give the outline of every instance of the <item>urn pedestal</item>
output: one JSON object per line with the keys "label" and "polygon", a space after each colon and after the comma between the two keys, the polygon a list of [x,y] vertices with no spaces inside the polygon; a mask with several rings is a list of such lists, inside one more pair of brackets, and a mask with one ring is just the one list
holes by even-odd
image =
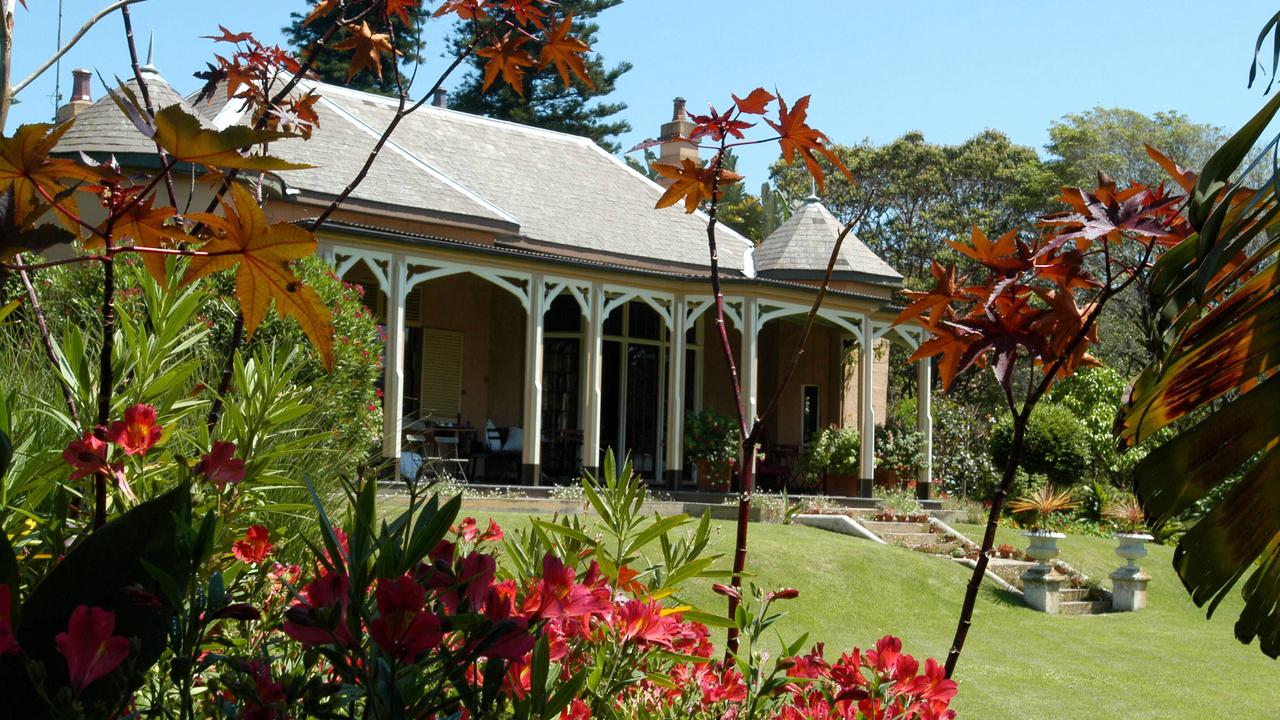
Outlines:
{"label": "urn pedestal", "polygon": [[1058,614],[1060,604],[1060,590],[1067,577],[1055,569],[1051,562],[1060,554],[1056,542],[1066,536],[1060,533],[1044,531],[1030,531],[1023,534],[1030,540],[1025,556],[1036,561],[1036,565],[1023,572],[1020,576],[1023,586],[1024,599],[1030,607],[1048,614]]}
{"label": "urn pedestal", "polygon": [[1136,611],[1145,608],[1147,604],[1147,586],[1151,577],[1137,566],[1137,561],[1147,556],[1145,543],[1153,539],[1151,535],[1135,533],[1122,533],[1115,536],[1119,544],[1116,550],[1116,554],[1127,561],[1126,565],[1119,568],[1110,574],[1113,586],[1112,597],[1112,610],[1117,611]]}

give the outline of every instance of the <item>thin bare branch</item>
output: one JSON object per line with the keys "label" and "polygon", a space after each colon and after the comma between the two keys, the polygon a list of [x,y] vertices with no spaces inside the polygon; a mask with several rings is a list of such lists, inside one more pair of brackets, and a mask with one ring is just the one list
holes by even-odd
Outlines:
{"label": "thin bare branch", "polygon": [[[120,8],[124,26],[128,51],[135,80],[138,85],[145,109],[152,123],[156,113],[151,97],[148,84],[144,78],[138,57],[131,19],[129,5],[125,4]],[[171,172],[172,164],[169,160],[169,155],[157,140],[155,147],[160,159],[162,167],[161,174],[164,180],[170,205],[175,208],[178,204]]]}
{"label": "thin bare branch", "polygon": [[13,86],[9,96],[15,96],[37,79],[51,67],[82,39],[85,34],[100,21],[115,11],[146,0],[117,0],[99,11],[89,18],[80,29],[72,38],[28,76],[20,82]]}
{"label": "thin bare branch", "polygon": [[475,49],[475,41],[454,58],[453,62],[443,71],[429,90],[413,105],[405,107],[405,96],[401,94],[399,108],[378,139],[359,171],[337,198],[330,203],[311,225],[311,232],[316,231],[347,199],[364,180],[376,160],[402,120],[419,109],[429,101],[452,73]]}
{"label": "thin bare branch", "polygon": [[[70,387],[62,377],[61,368],[43,309],[39,297],[27,271],[19,270],[19,276],[25,291],[42,340],[43,348],[50,363],[59,379],[59,385],[62,391],[71,419],[76,426],[80,428],[80,417],[73,393]],[[14,257],[18,264],[22,263],[21,253]]]}

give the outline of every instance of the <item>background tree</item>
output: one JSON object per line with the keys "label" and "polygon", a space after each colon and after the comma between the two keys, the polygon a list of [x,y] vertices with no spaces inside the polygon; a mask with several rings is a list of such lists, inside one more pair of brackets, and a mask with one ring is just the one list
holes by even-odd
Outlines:
{"label": "background tree", "polygon": [[1133,110],[1121,108],[1104,108],[1099,106],[1081,113],[1069,114],[1051,124],[1046,149],[1055,157],[1047,163],[1062,185],[1081,186],[1096,183],[1098,171],[1121,181],[1130,181],[1154,187],[1169,180],[1169,175],[1146,152],[1145,145],[1155,147],[1185,167],[1200,167],[1226,138],[1222,129],[1211,125],[1192,122],[1187,116],[1175,111],[1158,112],[1149,116]]}
{"label": "background tree", "polygon": [[[769,230],[766,221],[766,209],[760,198],[747,191],[744,183],[734,183],[725,189],[718,208],[719,220],[732,229],[748,238],[758,245],[764,238]],[[721,161],[725,170],[732,172],[737,170],[738,156],[731,151],[726,151]]]}
{"label": "background tree", "polygon": [[[351,51],[334,49],[349,37],[350,33],[345,29],[339,29],[332,39],[317,54],[311,69],[322,81],[359,90],[391,95],[397,94],[397,73],[402,65],[410,65],[420,62],[425,45],[421,40],[419,30],[431,11],[414,3],[401,6],[411,22],[406,24],[400,15],[392,14],[385,19],[395,33],[397,47],[402,54],[398,63],[391,55],[379,55],[382,73],[360,72],[350,77],[348,70],[351,64]],[[305,56],[307,50],[317,44],[338,20],[333,13],[317,16],[308,23],[310,17],[321,0],[308,0],[305,12],[290,13],[291,23],[282,29],[289,44],[299,56]]]}
{"label": "background tree", "polygon": [[[1225,139],[1222,129],[1211,125],[1192,122],[1188,117],[1175,111],[1159,112],[1149,116],[1130,109],[1096,107],[1085,112],[1069,114],[1050,125],[1047,149],[1054,157],[1047,164],[1061,184],[1067,186],[1085,186],[1097,182],[1099,172],[1122,182],[1134,182],[1153,187],[1169,182],[1169,175],[1146,150],[1148,144],[1184,167],[1201,167]],[[1116,368],[1126,377],[1132,376],[1159,353],[1159,343],[1154,333],[1154,316],[1147,299],[1150,291],[1140,281],[1115,298],[1108,311],[1099,321],[1099,360]],[[1120,247],[1122,253],[1133,248]]]}
{"label": "background tree", "polygon": [[[945,240],[965,235],[976,224],[1001,234],[1014,227],[1026,225],[1049,206],[1058,184],[1032,147],[1016,145],[1000,131],[986,130],[959,145],[930,144],[920,132],[911,132],[886,145],[874,145],[867,141],[851,146],[836,146],[835,151],[855,178],[852,182],[834,173],[822,197],[825,204],[842,222],[858,218],[857,237],[905,276],[907,287],[916,288],[932,284],[930,268]],[[779,189],[793,198],[809,194],[809,181],[802,167],[776,163],[771,174]],[[943,249],[949,260],[963,260],[954,251]]]}
{"label": "background tree", "polygon": [[[629,123],[614,117],[628,107],[625,103],[598,101],[614,91],[617,80],[633,67],[625,61],[608,68],[601,54],[589,53],[583,57],[588,84],[576,77],[567,87],[556,74],[528,74],[524,76],[520,93],[507,84],[485,90],[484,75],[485,59],[473,56],[468,59],[468,70],[452,93],[449,106],[468,112],[587,137],[611,152],[621,150],[613,139],[631,129]],[[560,0],[555,8],[557,17],[573,16],[572,34],[591,47],[595,45],[598,25],[591,21],[604,11],[620,4],[623,0]],[[476,23],[457,22],[449,41],[454,55],[471,42],[478,30],[482,33],[487,31],[487,20]],[[533,56],[538,58],[542,45],[541,39],[531,38],[521,47]]]}

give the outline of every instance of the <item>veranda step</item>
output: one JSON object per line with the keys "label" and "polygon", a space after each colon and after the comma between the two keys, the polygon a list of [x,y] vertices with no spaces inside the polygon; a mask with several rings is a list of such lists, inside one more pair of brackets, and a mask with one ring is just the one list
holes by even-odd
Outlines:
{"label": "veranda step", "polygon": [[1064,615],[1081,615],[1102,614],[1110,612],[1111,608],[1111,601],[1102,600],[1100,601],[1066,601],[1060,602],[1059,609],[1059,614]]}
{"label": "veranda step", "polygon": [[919,546],[938,542],[939,536],[932,533],[908,532],[891,532],[879,534],[882,539],[889,543],[907,546]]}
{"label": "veranda step", "polygon": [[882,537],[887,534],[920,533],[927,533],[931,530],[929,523],[891,522],[883,521],[861,520],[858,522],[864,527],[877,535]]}

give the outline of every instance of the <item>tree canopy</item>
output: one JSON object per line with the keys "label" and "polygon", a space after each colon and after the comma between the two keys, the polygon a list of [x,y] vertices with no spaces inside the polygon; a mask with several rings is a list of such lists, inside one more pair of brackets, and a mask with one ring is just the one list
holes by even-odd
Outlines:
{"label": "tree canopy", "polygon": [[1097,172],[1103,172],[1122,184],[1133,182],[1154,187],[1169,181],[1169,175],[1146,152],[1145,146],[1150,145],[1187,168],[1200,168],[1225,139],[1222,129],[1211,125],[1192,122],[1187,116],[1175,111],[1157,112],[1149,116],[1131,109],[1095,107],[1084,112],[1068,114],[1051,125],[1046,149],[1054,158],[1048,163],[1062,185],[1087,186],[1097,182]]}
{"label": "tree canopy", "polygon": [[[842,222],[857,218],[856,236],[905,276],[909,288],[929,283],[932,260],[954,254],[942,240],[968,235],[971,226],[979,225],[991,233],[1002,233],[1018,226],[1028,227],[1037,215],[1049,208],[1058,183],[1032,147],[1016,145],[1000,131],[986,130],[957,145],[930,144],[921,132],[911,132],[886,145],[875,145],[865,140],[857,145],[836,147],[836,153],[852,172],[856,183],[834,173],[829,176],[823,202]],[[803,167],[778,163],[771,169],[774,182],[786,196],[797,198],[809,195],[810,185]]]}

